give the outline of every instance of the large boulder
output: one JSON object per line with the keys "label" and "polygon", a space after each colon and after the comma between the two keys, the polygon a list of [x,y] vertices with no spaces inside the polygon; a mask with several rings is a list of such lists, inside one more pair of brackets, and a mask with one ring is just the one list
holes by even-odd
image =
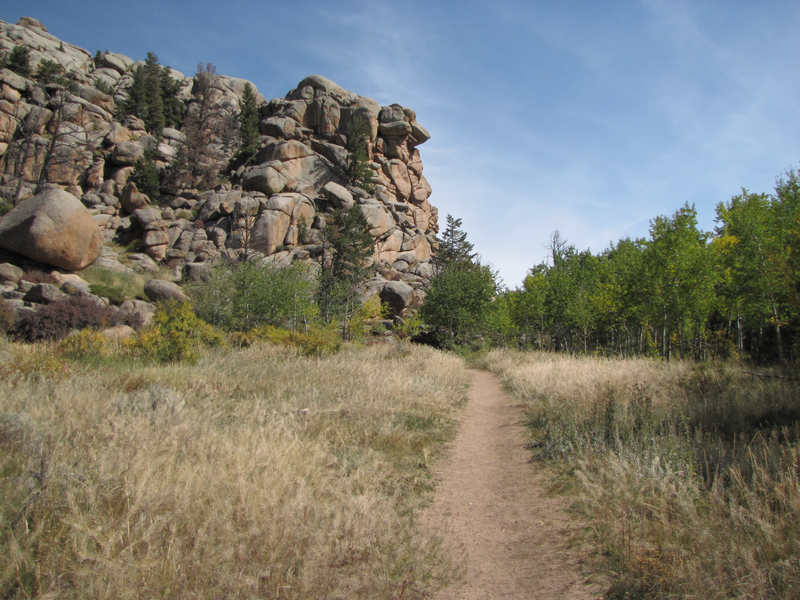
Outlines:
{"label": "large boulder", "polygon": [[243,175],[242,182],[242,188],[246,191],[258,191],[263,193],[268,196],[279,193],[284,190],[286,184],[286,180],[283,175],[271,166],[263,165],[259,165],[250,169]]}
{"label": "large boulder", "polygon": [[189,301],[189,297],[184,294],[182,288],[178,285],[172,282],[163,280],[151,279],[144,284],[144,293],[152,302],[156,302],[168,300]]}
{"label": "large boulder", "polygon": [[16,206],[0,222],[0,247],[19,253],[33,260],[71,271],[79,271],[93,263],[99,256],[103,248],[104,236],[90,212],[78,198],[67,192],[55,188],[45,190]]}
{"label": "large boulder", "polygon": [[0,284],[5,283],[10,283],[16,285],[24,275],[24,271],[20,268],[9,263],[2,263],[0,266]]}
{"label": "large boulder", "polygon": [[389,281],[380,293],[381,300],[390,307],[393,315],[400,315],[410,305],[413,299],[414,291],[412,287],[401,281]]}
{"label": "large boulder", "polygon": [[289,215],[278,209],[273,210],[264,210],[259,217],[254,226],[251,236],[251,248],[269,255],[275,252],[277,248],[283,244],[287,233],[291,223],[291,219]]}
{"label": "large boulder", "polygon": [[321,189],[322,192],[326,199],[330,202],[337,208],[349,210],[353,207],[354,201],[352,193],[342,186],[334,182],[327,182]]}

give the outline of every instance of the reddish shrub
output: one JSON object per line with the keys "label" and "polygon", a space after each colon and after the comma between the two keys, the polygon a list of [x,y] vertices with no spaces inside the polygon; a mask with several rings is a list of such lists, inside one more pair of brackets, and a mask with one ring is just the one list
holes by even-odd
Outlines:
{"label": "reddish shrub", "polygon": [[87,328],[95,329],[109,324],[113,315],[113,310],[91,298],[79,297],[69,297],[44,306],[34,313],[26,313],[19,318],[13,330],[15,337],[23,341],[33,342],[39,340],[59,340],[67,336],[72,330]]}
{"label": "reddish shrub", "polygon": [[15,319],[13,308],[4,300],[0,298],[0,333],[6,333],[10,331],[14,325]]}
{"label": "reddish shrub", "polygon": [[58,280],[52,274],[41,271],[36,270],[25,272],[21,278],[21,280],[27,281],[33,283],[44,283],[58,285]]}

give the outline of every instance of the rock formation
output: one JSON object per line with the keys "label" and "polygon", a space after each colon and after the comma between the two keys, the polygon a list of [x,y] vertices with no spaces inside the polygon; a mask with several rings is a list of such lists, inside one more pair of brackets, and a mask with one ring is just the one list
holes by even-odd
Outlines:
{"label": "rock formation", "polygon": [[[202,192],[183,181],[162,188],[158,206],[129,181],[137,162],[148,150],[158,169],[170,169],[187,143],[187,132],[168,127],[149,133],[140,119],[128,116],[122,123],[114,119],[115,109],[126,97],[137,62],[111,51],[92,57],[88,51],[55,38],[35,19],[23,18],[15,25],[0,21],[0,45],[6,53],[18,45],[29,48],[31,74],[46,60],[61,65],[73,83],[68,91],[21,76],[6,68],[0,70],[0,198],[18,207],[0,222],[0,233],[19,226],[14,213],[23,210],[42,184],[63,190],[58,198],[78,197],[105,242],[127,245],[140,239],[142,252],[125,255],[106,248],[101,255],[93,234],[59,233],[57,237],[89,236],[91,251],[86,254],[101,267],[152,270],[158,262],[170,266],[178,278],[203,278],[209,264],[224,257],[266,260],[283,266],[297,260],[314,266],[320,233],[336,209],[348,210],[358,203],[376,240],[375,275],[367,284],[369,292],[381,294],[390,281],[400,282],[381,295],[395,307],[421,301],[423,283],[431,274],[430,260],[438,229],[437,209],[430,204],[431,187],[425,179],[418,147],[430,138],[412,110],[399,105],[381,106],[374,100],[351,93],[322,76],[308,76],[284,97],[268,101],[255,90],[260,122],[257,154],[244,165],[235,166],[236,149],[218,139],[212,140],[224,164],[235,164],[226,183]],[[347,175],[347,137],[356,118],[368,123],[368,165],[373,172],[367,190],[353,186]],[[233,114],[238,111],[247,81],[221,76],[214,79],[214,104]],[[60,260],[33,250],[34,244],[9,242],[7,233],[1,233],[0,245],[30,258],[69,270],[80,270],[88,260]],[[192,112],[198,100],[192,94],[193,79],[173,70],[170,75],[181,83],[178,97]]]}

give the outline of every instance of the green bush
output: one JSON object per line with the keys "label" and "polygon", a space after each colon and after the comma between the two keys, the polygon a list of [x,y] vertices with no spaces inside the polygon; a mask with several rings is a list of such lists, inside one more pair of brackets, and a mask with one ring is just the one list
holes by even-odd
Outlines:
{"label": "green bush", "polygon": [[94,87],[98,90],[105,94],[114,97],[114,89],[109,84],[104,81],[100,79],[96,79],[94,82]]}
{"label": "green bush", "polygon": [[64,73],[64,68],[57,62],[46,59],[44,59],[39,64],[34,75],[35,80],[43,84],[57,83]]}
{"label": "green bush", "polygon": [[0,62],[0,66],[8,69],[24,77],[29,77],[31,73],[30,62],[30,48],[16,44],[9,54],[4,53]]}
{"label": "green bush", "polygon": [[147,195],[155,205],[160,201],[160,191],[162,175],[161,171],[157,168],[151,152],[145,149],[143,156],[137,160],[134,167],[135,169],[130,178],[140,192]]}
{"label": "green bush", "polygon": [[246,331],[266,325],[295,329],[301,324],[313,319],[316,309],[312,298],[314,283],[306,269],[299,265],[281,268],[252,261],[241,263],[224,263],[213,270],[208,281],[188,289],[199,316],[210,323],[228,330]]}
{"label": "green bush", "polygon": [[6,213],[10,212],[13,208],[13,204],[9,201],[4,198],[0,198],[0,217],[4,216]]}
{"label": "green bush", "polygon": [[212,327],[195,314],[190,303],[172,300],[159,304],[151,325],[139,331],[138,335],[128,344],[135,353],[145,357],[149,357],[161,362],[174,362],[183,361],[191,363],[196,362],[199,348],[220,346],[224,344],[224,340]]}

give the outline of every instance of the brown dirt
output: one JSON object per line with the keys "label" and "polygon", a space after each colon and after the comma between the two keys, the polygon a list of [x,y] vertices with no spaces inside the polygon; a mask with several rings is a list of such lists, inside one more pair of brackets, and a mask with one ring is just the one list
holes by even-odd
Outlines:
{"label": "brown dirt", "polygon": [[436,468],[436,476],[441,479],[434,502],[422,518],[425,525],[439,532],[449,550],[464,556],[466,571],[463,581],[443,591],[437,600],[540,599],[589,599],[602,597],[603,588],[598,581],[587,577],[584,562],[587,550],[570,547],[570,530],[576,526],[564,511],[566,503],[563,499],[550,497],[545,492],[547,480],[542,468],[531,463],[519,407],[515,406],[495,375],[482,371],[472,371],[472,384],[461,428],[446,460]]}

